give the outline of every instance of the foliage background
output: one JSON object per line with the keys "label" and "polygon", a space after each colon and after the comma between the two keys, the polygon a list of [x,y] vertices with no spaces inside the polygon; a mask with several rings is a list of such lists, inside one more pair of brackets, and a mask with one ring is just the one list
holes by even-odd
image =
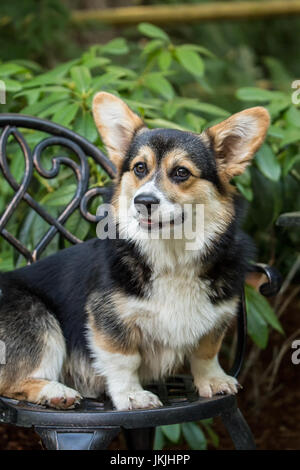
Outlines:
{"label": "foliage background", "polygon": [[[284,230],[275,226],[279,213],[299,210],[300,204],[300,108],[291,102],[291,84],[300,74],[300,63],[296,59],[300,41],[294,33],[300,22],[298,18],[238,23],[183,25],[161,28],[148,24],[118,30],[98,25],[91,25],[87,28],[75,28],[70,21],[70,2],[48,0],[19,2],[4,0],[1,5],[0,36],[1,55],[0,78],[6,83],[7,103],[1,106],[2,112],[19,112],[52,120],[74,130],[102,149],[103,147],[92,120],[90,107],[93,94],[101,89],[121,96],[135,111],[139,112],[150,127],[169,127],[198,132],[224,119],[232,113],[254,105],[265,105],[271,114],[272,122],[266,142],[256,155],[252,167],[234,181],[247,206],[247,216],[244,222],[245,229],[256,241],[259,260],[276,265],[281,271],[285,279],[284,287],[291,301],[300,291],[290,285],[299,265],[299,229]],[[248,333],[253,343],[252,352],[258,358],[261,350],[267,348],[270,334],[281,334],[283,347],[287,342],[279,319],[288,309],[283,290],[270,304],[249,284],[246,289],[248,310]],[[75,179],[71,171],[65,167],[56,179],[47,181],[36,174],[29,191],[56,217],[74,195]],[[208,438],[217,446],[217,439],[210,422],[204,422],[201,427],[190,425],[166,427],[158,431],[156,446],[161,447],[166,441],[176,443],[184,436],[192,448],[206,448]],[[35,246],[47,227],[34,212],[22,205],[10,222],[9,230],[31,249]],[[95,228],[81,219],[76,211],[67,222],[67,227],[82,240],[95,235]],[[24,168],[23,158],[16,142],[10,141],[8,154],[11,164],[11,170],[17,181],[21,181]],[[0,261],[2,270],[8,270],[25,262],[1,239],[0,244]],[[108,177],[93,163],[90,182],[91,186],[107,184]],[[8,184],[1,180],[0,193],[0,213],[14,194]],[[269,375],[259,386],[270,394],[274,383],[274,371],[278,364],[271,364]],[[32,149],[45,136],[41,133],[24,132]],[[58,238],[48,248],[46,254],[52,253],[60,247]],[[72,8],[91,6],[90,2],[72,2]],[[47,168],[52,155],[46,152],[43,162]],[[232,348],[228,345],[226,357],[230,363]],[[96,210],[98,200],[94,201],[92,210]],[[246,368],[250,374],[253,363]],[[177,3],[171,0],[163,3]]]}

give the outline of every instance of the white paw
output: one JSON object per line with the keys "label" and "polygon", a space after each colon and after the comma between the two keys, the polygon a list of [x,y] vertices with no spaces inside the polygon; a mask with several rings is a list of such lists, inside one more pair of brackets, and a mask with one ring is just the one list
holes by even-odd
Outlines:
{"label": "white paw", "polygon": [[80,394],[75,390],[68,387],[58,382],[52,381],[46,385],[41,389],[37,402],[40,404],[59,409],[73,408],[78,404],[82,398]]}
{"label": "white paw", "polygon": [[221,374],[205,377],[197,378],[195,381],[195,385],[197,389],[200,396],[203,397],[209,398],[217,394],[235,394],[238,392],[238,388],[240,387],[238,382],[235,378],[228,375],[222,372]]}
{"label": "white paw", "polygon": [[155,408],[159,407],[163,405],[159,399],[156,395],[148,391],[144,390],[138,390],[140,391],[135,391],[124,393],[114,397],[113,400],[115,407],[119,410],[147,409],[151,408]]}

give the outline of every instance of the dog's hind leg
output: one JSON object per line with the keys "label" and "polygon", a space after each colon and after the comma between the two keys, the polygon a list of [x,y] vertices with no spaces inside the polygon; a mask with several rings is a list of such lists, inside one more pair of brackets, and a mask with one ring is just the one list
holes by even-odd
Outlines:
{"label": "dog's hind leg", "polygon": [[0,339],[5,345],[6,360],[0,366],[0,395],[20,400],[24,400],[34,403],[46,405],[57,408],[70,408],[75,406],[81,398],[78,392],[58,382],[66,355],[65,341],[59,323],[46,305],[36,296],[30,293],[22,286],[1,284],[2,295],[0,301]]}

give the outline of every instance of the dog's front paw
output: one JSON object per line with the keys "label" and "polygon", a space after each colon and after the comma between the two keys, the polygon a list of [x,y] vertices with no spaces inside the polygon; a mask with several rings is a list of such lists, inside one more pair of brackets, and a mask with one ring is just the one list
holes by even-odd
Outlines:
{"label": "dog's front paw", "polygon": [[240,386],[238,382],[235,378],[228,375],[224,373],[219,373],[221,374],[204,377],[204,376],[196,380],[195,381],[195,385],[197,389],[200,396],[202,397],[209,398],[217,394],[236,394]]}
{"label": "dog's front paw", "polygon": [[54,408],[59,409],[70,409],[74,408],[78,404],[79,404],[82,398],[80,394],[76,391],[60,383],[53,381],[51,381],[43,387],[38,398],[38,403],[44,405]]}
{"label": "dog's front paw", "polygon": [[126,392],[117,396],[113,398],[114,406],[119,410],[147,409],[163,406],[161,402],[158,397],[154,394],[148,391],[144,390],[140,390],[138,391]]}

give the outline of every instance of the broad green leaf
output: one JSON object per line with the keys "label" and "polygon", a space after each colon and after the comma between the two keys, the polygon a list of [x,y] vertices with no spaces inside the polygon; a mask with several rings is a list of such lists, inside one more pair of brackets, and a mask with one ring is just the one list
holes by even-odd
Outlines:
{"label": "broad green leaf", "polygon": [[252,287],[246,284],[246,295],[248,296],[248,300],[256,310],[264,319],[269,325],[279,332],[283,334],[284,332],[280,323],[274,311],[264,296],[258,292]]}
{"label": "broad green leaf", "polygon": [[268,342],[269,332],[267,324],[264,319],[256,309],[246,294],[247,321],[248,333],[253,341],[259,348],[264,349],[266,348]]}
{"label": "broad green leaf", "polygon": [[74,125],[74,128],[76,132],[84,137],[89,141],[93,143],[95,142],[98,136],[97,129],[96,129],[94,121],[90,112],[83,112],[85,113],[79,115]]}
{"label": "broad green leaf", "polygon": [[154,446],[154,450],[159,450],[163,449],[165,442],[164,434],[163,433],[161,427],[156,427],[155,432]]}
{"label": "broad green leaf", "polygon": [[75,83],[76,89],[81,92],[85,92],[89,89],[91,82],[91,75],[89,69],[85,66],[76,66],[71,68],[70,73],[72,79]]}
{"label": "broad green leaf", "polygon": [[142,52],[142,56],[144,55],[148,55],[157,50],[161,48],[164,43],[161,39],[155,39],[153,40],[148,42],[144,47]]}
{"label": "broad green leaf", "polygon": [[165,41],[169,41],[170,40],[168,35],[160,28],[152,24],[148,23],[139,23],[138,28],[139,32],[146,36],[151,38],[160,39]]}
{"label": "broad green leaf", "polygon": [[300,163],[300,154],[297,154],[288,159],[284,162],[283,171],[284,176],[286,176],[290,171],[293,167],[295,165],[299,163]]}
{"label": "broad green leaf", "polygon": [[31,105],[29,105],[22,109],[22,114],[38,115],[43,111],[47,109],[51,105],[58,102],[66,100],[70,95],[67,91],[64,95],[64,93],[54,94],[42,99],[42,100]]}
{"label": "broad green leaf", "polygon": [[186,121],[191,127],[191,128],[194,132],[201,133],[202,130],[204,126],[205,120],[202,118],[192,113],[187,113],[186,117]]}
{"label": "broad green leaf", "polygon": [[199,426],[199,425],[193,422],[189,422],[187,423],[183,423],[182,426],[182,431],[185,438],[187,442],[192,450],[203,450],[207,448],[207,443],[206,438],[203,432]]}
{"label": "broad green leaf", "polygon": [[17,92],[22,89],[22,87],[21,82],[19,82],[16,80],[11,79],[9,78],[5,78],[3,81],[5,86],[5,90],[8,92]]}
{"label": "broad green leaf", "polygon": [[236,181],[236,185],[238,189],[245,198],[250,202],[253,200],[253,192],[251,188],[252,187],[246,186],[242,184],[238,181]]}
{"label": "broad green leaf", "polygon": [[74,104],[69,104],[64,107],[66,108],[60,109],[55,113],[53,117],[53,121],[67,127],[73,120],[75,117],[80,107],[79,103],[72,103]]}
{"label": "broad green leaf", "polygon": [[295,127],[300,128],[300,110],[298,110],[295,106],[291,106],[287,111],[285,114],[285,118],[287,123],[288,123]]}
{"label": "broad green leaf", "polygon": [[174,95],[174,90],[171,84],[170,83],[162,74],[154,72],[149,74],[145,75],[143,81],[144,81],[144,85],[152,91],[163,96],[164,98],[168,99],[172,99]]}
{"label": "broad green leaf", "polygon": [[180,424],[176,424],[172,425],[166,425],[161,427],[161,429],[164,434],[170,441],[174,443],[178,443],[180,437],[181,431],[181,429]]}
{"label": "broad green leaf", "polygon": [[168,70],[170,66],[172,61],[172,57],[171,53],[167,50],[163,50],[159,53],[158,58],[158,63],[161,70],[164,71]]}
{"label": "broad green leaf", "polygon": [[51,116],[55,115],[55,114],[60,112],[68,106],[69,102],[68,100],[63,100],[59,102],[57,102],[47,107],[42,111],[38,113],[39,117],[44,118],[48,118]]}
{"label": "broad green leaf", "polygon": [[268,178],[274,181],[278,181],[280,177],[281,172],[281,168],[279,163],[276,157],[271,148],[268,144],[263,144],[255,156],[255,160],[258,167],[263,174]]}
{"label": "broad green leaf", "polygon": [[69,71],[72,66],[76,65],[79,61],[79,59],[76,59],[63,64],[56,67],[52,70],[44,74],[38,76],[27,82],[22,86],[25,88],[29,88],[43,85],[52,84],[57,85],[66,75]]}
{"label": "broad green leaf", "polygon": [[28,70],[27,69],[19,65],[12,63],[6,63],[0,65],[0,79],[3,79],[3,77],[8,77],[6,76],[14,75],[20,73],[26,72]]}
{"label": "broad green leaf", "polygon": [[204,72],[204,63],[202,59],[198,54],[198,53],[185,46],[178,46],[175,51],[176,56],[180,64],[190,73],[198,77],[202,76]]}
{"label": "broad green leaf", "polygon": [[282,148],[288,145],[296,142],[300,142],[300,132],[299,128],[295,127],[289,127],[284,131],[284,135],[280,144],[280,148]]}
{"label": "broad green leaf", "polygon": [[269,127],[268,134],[269,136],[281,139],[284,137],[285,131],[279,127],[274,125],[272,125]]}
{"label": "broad green leaf", "polygon": [[214,54],[206,48],[202,46],[195,44],[184,44],[184,47],[193,51],[199,52],[201,54],[205,55],[209,57],[214,58],[216,57],[215,54]]}
{"label": "broad green leaf", "polygon": [[118,55],[128,54],[129,50],[127,43],[125,39],[120,37],[121,38],[116,38],[112,40],[106,44],[100,47],[101,52],[105,54]]}
{"label": "broad green leaf", "polygon": [[64,206],[68,204],[73,198],[76,192],[77,186],[74,184],[69,184],[71,185],[66,185],[62,186],[54,191],[54,192],[48,194],[43,198],[43,202],[47,204],[47,206]]}
{"label": "broad green leaf", "polygon": [[146,122],[153,128],[167,128],[180,130],[190,132],[190,129],[187,128],[170,121],[164,119],[160,119],[159,118],[155,119],[146,119]]}
{"label": "broad green leaf", "polygon": [[238,98],[244,101],[248,101],[269,102],[274,100],[278,100],[286,97],[285,93],[280,92],[267,90],[259,88],[253,87],[244,87],[239,89],[238,89],[236,93],[237,98]]}
{"label": "broad green leaf", "polygon": [[82,240],[84,240],[86,237],[88,233],[90,228],[90,224],[85,220],[82,217],[79,211],[77,210],[69,217],[66,223],[66,228],[74,235],[78,238]]}

